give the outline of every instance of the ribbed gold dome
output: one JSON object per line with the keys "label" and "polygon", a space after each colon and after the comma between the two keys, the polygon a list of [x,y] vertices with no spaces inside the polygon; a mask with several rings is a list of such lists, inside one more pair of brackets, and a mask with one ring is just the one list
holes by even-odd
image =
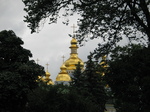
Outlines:
{"label": "ribbed gold dome", "polygon": [[60,67],[61,71],[56,78],[56,81],[71,81],[71,79],[66,70],[67,69],[65,65],[64,64]]}
{"label": "ribbed gold dome", "polygon": [[83,68],[84,64],[84,62],[79,58],[78,57],[77,48],[78,50],[77,41],[75,38],[72,38],[71,43],[70,50],[71,48],[70,58],[64,62],[64,64],[67,68],[67,70],[75,70],[76,69],[76,65],[77,65],[79,61],[80,63],[80,64]]}
{"label": "ribbed gold dome", "polygon": [[67,68],[67,70],[75,70],[76,68],[77,63],[78,64],[79,61],[80,63],[80,64],[83,68],[84,64],[83,62],[80,58],[79,59],[77,55],[71,55],[71,57],[69,59],[64,62],[64,63]]}

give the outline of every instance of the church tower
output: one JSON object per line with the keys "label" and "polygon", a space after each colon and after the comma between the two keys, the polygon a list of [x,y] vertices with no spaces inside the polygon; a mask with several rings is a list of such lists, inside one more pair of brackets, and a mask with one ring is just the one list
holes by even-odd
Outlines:
{"label": "church tower", "polygon": [[73,73],[76,68],[76,66],[80,61],[80,64],[83,70],[84,64],[84,62],[78,57],[77,48],[78,50],[77,41],[75,38],[72,38],[71,43],[70,41],[71,45],[69,48],[71,49],[71,51],[69,59],[66,60],[63,64],[60,69],[61,69],[61,71],[56,78],[56,82],[54,83],[58,84],[60,83],[67,84],[71,81],[71,78]]}
{"label": "church tower", "polygon": [[[68,59],[64,62],[63,63],[62,68],[61,66],[61,71],[58,75],[56,79],[56,83],[62,81],[62,82],[65,81],[69,81],[67,82],[71,81],[71,78],[73,73],[76,68],[76,65],[80,62],[81,67],[82,67],[81,69],[85,68],[84,67],[84,62],[78,57],[77,48],[78,50],[77,39],[76,41],[75,36],[74,32],[75,34],[75,30],[76,26],[74,25],[72,26],[73,30],[73,35],[74,35],[73,37],[70,43],[71,43],[71,46],[69,47],[71,50],[70,56],[69,59]],[[65,72],[65,76],[64,74]],[[64,59],[64,56],[63,57]]]}
{"label": "church tower", "polygon": [[68,74],[72,77],[72,74],[75,69],[76,69],[76,65],[77,65],[79,61],[82,68],[82,70],[84,66],[84,62],[78,57],[77,48],[78,50],[77,41],[75,38],[72,38],[71,43],[70,41],[71,45],[69,48],[71,49],[70,58],[64,62],[65,67],[66,66]]}

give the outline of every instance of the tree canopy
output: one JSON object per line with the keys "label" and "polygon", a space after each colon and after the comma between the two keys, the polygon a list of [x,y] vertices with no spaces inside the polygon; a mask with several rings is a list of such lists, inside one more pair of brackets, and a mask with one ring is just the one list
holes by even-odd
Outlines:
{"label": "tree canopy", "polygon": [[149,105],[150,105],[149,101],[150,99],[149,95],[150,93],[149,88],[150,90],[150,83],[149,85],[150,79],[150,74],[149,76],[150,71],[149,66],[150,68],[150,57],[149,52],[150,54],[150,48],[142,47],[141,47],[137,45],[131,45],[133,46],[123,47],[124,48],[117,47],[112,54],[112,60],[110,60],[109,65],[108,72],[106,72],[105,78],[110,87],[111,87],[112,93],[114,96],[115,100],[115,104],[117,112],[139,112],[137,111],[147,112],[150,110]]}
{"label": "tree canopy", "polygon": [[28,92],[38,86],[36,81],[39,75],[45,74],[44,73],[44,68],[41,66],[37,64],[32,60],[29,60],[29,57],[33,56],[32,55],[30,51],[22,47],[23,43],[23,41],[18,37],[17,37],[13,31],[7,31],[5,30],[0,32],[0,77],[0,102],[1,100],[0,107],[0,111],[4,112],[8,111],[15,112],[23,112],[23,110],[26,104],[27,100],[27,96]]}
{"label": "tree canopy", "polygon": [[82,94],[82,97],[86,99],[89,98],[94,104],[95,102],[95,105],[99,111],[104,112],[105,108],[105,105],[107,98],[104,88],[105,86],[104,79],[103,81],[102,75],[99,70],[100,66],[97,61],[94,61],[93,58],[94,57],[88,56],[88,61],[86,63],[86,67],[84,71],[81,71],[81,67],[80,62],[77,66],[76,69],[73,74],[72,78],[71,87],[75,89],[81,96]]}
{"label": "tree canopy", "polygon": [[85,98],[81,96],[78,92],[69,86],[65,85],[57,84],[59,85],[43,85],[30,92],[29,96],[28,94],[29,100],[27,110],[29,112],[64,112],[90,112],[95,111],[93,112],[98,112],[97,108],[94,102],[93,102],[88,98],[85,99]]}
{"label": "tree canopy", "polygon": [[[115,44],[116,43],[121,40],[123,36],[127,37],[130,40],[137,39],[141,39],[147,37],[149,42],[150,40],[150,1],[148,0],[77,0],[33,0],[35,1],[27,0],[23,0],[23,1],[25,5],[25,9],[24,10],[28,13],[25,17],[25,22],[29,23],[28,24],[29,29],[30,28],[32,33],[36,31],[36,28],[40,27],[40,22],[45,19],[49,18],[49,23],[55,23],[60,16],[60,12],[61,10],[65,10],[64,14],[61,15],[66,16],[70,16],[74,14],[75,12],[81,15],[81,18],[78,19],[79,30],[77,32],[77,37],[79,41],[80,42],[84,41],[87,35],[87,33],[91,40],[92,39],[97,38],[102,38],[108,42],[104,45],[98,48],[103,48],[108,49],[112,48]],[[143,33],[140,36],[139,33]]]}
{"label": "tree canopy", "polygon": [[[125,36],[131,43],[133,39],[134,40],[148,39],[148,47],[150,40],[150,0],[33,0],[35,1],[27,0],[23,0],[27,14],[25,17],[25,22],[27,22],[28,26],[31,30],[31,33],[36,32],[36,29],[40,27],[40,22],[46,20],[44,19],[49,19],[49,24],[57,22],[57,20],[61,15],[60,11],[63,10],[66,12],[62,16],[70,16],[77,12],[82,17],[78,19],[78,24],[79,28],[77,32],[77,38],[81,44],[85,39],[86,41],[87,34],[90,39],[98,38],[102,38],[105,42],[99,44],[98,48],[96,49],[94,53],[97,54],[97,58],[98,58],[105,54],[109,53],[110,49],[112,50],[121,39]],[[125,48],[118,48],[114,50],[116,50],[112,55],[114,56],[109,64],[109,71],[106,75],[106,79],[108,82],[116,99],[118,100],[118,108],[121,112],[128,111],[147,111],[150,109],[148,108],[149,102],[145,99],[149,99],[149,91],[145,91],[149,89],[149,74],[148,76],[149,70],[149,48],[143,48],[139,50],[134,50],[128,46]],[[95,74],[93,73],[89,73],[88,69],[84,71],[88,74]],[[68,24],[68,21],[65,22]]]}

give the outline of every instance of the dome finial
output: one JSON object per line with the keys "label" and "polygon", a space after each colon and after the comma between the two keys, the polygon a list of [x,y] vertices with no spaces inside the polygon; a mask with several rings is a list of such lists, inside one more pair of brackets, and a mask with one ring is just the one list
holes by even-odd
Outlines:
{"label": "dome finial", "polygon": [[76,27],[74,23],[73,26],[70,27],[73,28],[73,38],[75,35],[75,28],[77,28],[77,25]]}
{"label": "dome finial", "polygon": [[63,57],[63,64],[64,62],[65,56],[63,54],[62,59]]}
{"label": "dome finial", "polygon": [[49,64],[48,63],[46,64],[47,68],[46,70],[48,73],[48,68]]}
{"label": "dome finial", "polygon": [[39,61],[38,57],[36,61],[37,61],[37,65]]}

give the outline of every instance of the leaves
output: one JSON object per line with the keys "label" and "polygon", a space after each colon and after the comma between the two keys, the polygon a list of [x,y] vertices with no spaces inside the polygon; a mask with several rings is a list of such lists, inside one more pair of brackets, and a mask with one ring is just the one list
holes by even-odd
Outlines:
{"label": "leaves", "polygon": [[71,83],[71,87],[75,89],[78,93],[82,95],[82,97],[86,99],[87,98],[91,100],[93,102],[94,102],[97,107],[98,110],[103,112],[105,108],[106,98],[105,89],[104,91],[104,86],[105,84],[103,82],[101,75],[102,75],[99,70],[100,70],[99,67],[98,63],[95,61],[93,61],[92,56],[88,56],[88,61],[86,63],[86,67],[84,71],[83,72],[81,71],[80,62],[77,66],[76,70],[74,72],[72,79],[73,81]]}
{"label": "leaves", "polygon": [[29,56],[30,58],[32,55],[30,51],[22,47],[23,41],[18,37],[17,37],[13,31],[7,31],[5,30],[0,32],[0,65],[1,63],[0,70],[0,99],[2,103],[0,105],[0,111],[13,111],[15,110],[17,112],[23,111],[27,101],[27,93],[34,88],[37,87],[37,83],[36,81],[38,76],[44,74],[43,67],[40,67],[42,66],[36,64],[33,60],[29,60]]}
{"label": "leaves", "polygon": [[[147,88],[147,91],[148,91],[150,87],[149,84],[149,71],[149,66],[146,66],[150,64],[149,52],[150,48],[148,46],[148,48],[135,45],[130,46],[121,48],[121,47],[116,48],[112,54],[112,60],[110,60],[109,65],[108,71],[105,76],[105,78],[112,90],[112,92],[116,101],[116,106],[118,110],[118,111],[123,112],[130,111],[134,112],[139,111],[145,111],[149,110],[149,105],[148,101],[149,99],[149,95],[146,94],[150,92],[147,92],[146,92],[145,88]],[[145,80],[145,82],[142,81]],[[144,79],[146,78],[147,80]]]}
{"label": "leaves", "polygon": [[[25,21],[29,23],[29,27],[32,31],[32,33],[36,31],[34,30],[39,27],[39,24],[41,20],[47,18],[51,18],[50,23],[56,22],[58,17],[59,17],[59,13],[63,8],[66,12],[62,15],[67,16],[69,16],[69,12],[71,15],[75,12],[79,13],[80,14],[82,18],[79,19],[79,24],[78,37],[79,41],[82,41],[87,32],[92,34],[91,38],[96,38],[100,37],[105,38],[111,38],[116,40],[120,40],[120,33],[123,32],[127,37],[134,32],[141,31],[145,33],[149,36],[149,31],[148,33],[149,28],[148,26],[149,22],[148,19],[150,16],[148,8],[149,2],[145,1],[144,2],[139,0],[132,2],[133,1],[123,0],[116,0],[118,1],[111,0],[101,1],[97,0],[93,1],[88,1],[88,2],[84,0],[76,2],[75,0],[69,0],[71,1],[63,0],[58,1],[56,0],[50,0],[52,1],[47,0],[39,1],[37,0],[33,2],[34,1],[26,0],[22,0],[25,4],[25,10],[28,14],[29,15],[25,16]],[[108,36],[104,35],[104,32],[108,34]],[[129,27],[131,27],[133,31],[131,31]]]}
{"label": "leaves", "polygon": [[[42,112],[40,111],[47,112],[49,111],[54,112],[69,112],[71,110],[73,112],[86,112],[97,111],[96,108],[95,104],[89,99],[84,99],[77,91],[70,87],[65,85],[43,85],[42,87],[37,88],[33,91],[31,91],[29,95],[28,94],[29,100],[27,111],[30,112]],[[63,92],[66,91],[68,92]],[[43,87],[44,86],[44,89]]]}

